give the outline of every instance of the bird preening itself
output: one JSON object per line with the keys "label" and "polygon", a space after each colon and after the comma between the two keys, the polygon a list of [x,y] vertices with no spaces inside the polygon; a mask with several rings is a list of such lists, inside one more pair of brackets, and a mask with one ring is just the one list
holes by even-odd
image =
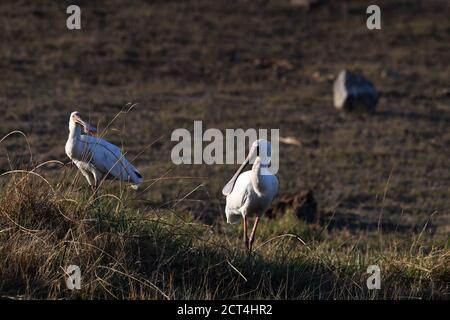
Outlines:
{"label": "bird preening itself", "polygon": [[[226,204],[225,211],[228,223],[234,224],[239,222],[240,218],[243,218],[244,237],[245,247],[251,252],[258,223],[261,217],[274,199],[278,192],[278,178],[268,169],[271,159],[271,144],[267,140],[261,139],[255,141],[251,147],[248,156],[229,182],[225,186],[222,191],[226,198]],[[247,221],[250,216],[256,216],[255,221],[249,238],[247,231]],[[253,161],[252,169],[243,173],[243,169]]]}
{"label": "bird preening itself", "polygon": [[[138,170],[126,159],[122,153],[120,148],[103,139],[90,135],[96,132],[95,128],[83,120],[79,112],[75,111],[70,115],[69,126],[69,135],[65,147],[65,151],[68,156],[78,168],[92,187],[96,189],[103,179],[112,179],[130,183],[133,188],[137,189],[138,185],[142,182],[142,177]],[[86,133],[82,134],[81,126]]]}

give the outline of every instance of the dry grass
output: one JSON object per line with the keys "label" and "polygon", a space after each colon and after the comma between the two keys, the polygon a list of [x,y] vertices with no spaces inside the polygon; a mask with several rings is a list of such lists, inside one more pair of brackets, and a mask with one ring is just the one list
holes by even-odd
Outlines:
{"label": "dry grass", "polygon": [[[239,227],[234,228],[224,224],[220,217],[212,227],[192,219],[190,215],[168,210],[155,210],[143,205],[124,187],[111,187],[115,193],[109,194],[104,190],[93,196],[90,190],[84,183],[80,186],[66,168],[61,168],[62,180],[48,182],[41,176],[28,173],[13,173],[4,184],[0,199],[0,296],[17,298],[148,299],[211,299],[234,298],[309,299],[448,298],[450,273],[448,242],[432,239],[425,233],[407,236],[396,234],[364,233],[353,235],[343,231],[330,233],[324,230],[317,230],[296,220],[295,216],[287,214],[278,220],[264,220],[254,254],[248,256],[242,249]],[[77,291],[66,290],[64,269],[71,264],[79,265],[82,271],[82,289]],[[377,292],[367,290],[365,269],[371,264],[378,264],[382,270],[382,289]]]}

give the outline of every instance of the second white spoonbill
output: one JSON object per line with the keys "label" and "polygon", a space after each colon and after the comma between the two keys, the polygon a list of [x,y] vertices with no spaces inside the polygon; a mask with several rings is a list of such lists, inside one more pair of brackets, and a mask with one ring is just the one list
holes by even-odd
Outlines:
{"label": "second white spoonbill", "polygon": [[[247,157],[230,181],[226,185],[221,192],[226,196],[226,204],[225,211],[228,223],[234,224],[239,222],[241,216],[243,217],[244,237],[245,247],[251,252],[258,223],[260,219],[278,193],[278,180],[276,176],[270,172],[268,168],[271,160],[271,144],[267,140],[261,139],[254,142]],[[256,216],[255,221],[249,238],[247,231],[247,223],[248,217],[253,215]],[[252,169],[248,171],[242,172],[244,169],[254,158]]]}

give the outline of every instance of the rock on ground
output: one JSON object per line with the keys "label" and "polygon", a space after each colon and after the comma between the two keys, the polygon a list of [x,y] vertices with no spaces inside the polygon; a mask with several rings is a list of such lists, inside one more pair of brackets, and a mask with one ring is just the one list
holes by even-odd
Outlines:
{"label": "rock on ground", "polygon": [[338,109],[344,109],[348,111],[358,111],[375,112],[379,97],[379,95],[374,85],[361,75],[351,73],[347,70],[342,70],[335,81],[333,86],[334,102],[334,106]]}
{"label": "rock on ground", "polygon": [[286,213],[287,210],[291,210],[296,215],[298,219],[306,221],[308,223],[320,223],[320,212],[318,211],[318,207],[317,202],[311,190],[303,192],[299,192],[298,194],[291,196],[285,195],[280,197],[280,199],[272,204],[271,208],[266,211],[265,215],[270,218],[276,218],[276,216],[280,216]]}

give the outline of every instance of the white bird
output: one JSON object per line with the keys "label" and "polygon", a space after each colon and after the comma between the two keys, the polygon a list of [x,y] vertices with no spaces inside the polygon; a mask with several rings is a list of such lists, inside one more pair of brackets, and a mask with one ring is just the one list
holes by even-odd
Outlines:
{"label": "white bird", "polygon": [[[261,139],[254,142],[247,157],[243,163],[232,178],[221,191],[226,197],[226,204],[225,211],[228,223],[234,224],[239,222],[241,216],[243,217],[244,235],[244,240],[246,248],[251,251],[257,226],[260,218],[268,208],[278,192],[278,178],[268,170],[271,159],[271,144],[267,140]],[[247,220],[250,215],[255,215],[256,217],[251,234],[249,239],[247,232]],[[242,172],[245,167],[253,160],[251,159],[255,159],[251,170]]]}
{"label": "white bird", "polygon": [[[103,139],[88,135],[96,131],[96,129],[83,120],[79,112],[71,112],[69,124],[69,135],[65,147],[65,151],[68,156],[79,169],[93,189],[96,189],[104,178],[119,180],[131,183],[133,188],[137,189],[138,185],[142,182],[142,177],[138,170],[124,157],[119,147],[116,146]],[[86,134],[81,135],[81,127],[82,125]]]}

